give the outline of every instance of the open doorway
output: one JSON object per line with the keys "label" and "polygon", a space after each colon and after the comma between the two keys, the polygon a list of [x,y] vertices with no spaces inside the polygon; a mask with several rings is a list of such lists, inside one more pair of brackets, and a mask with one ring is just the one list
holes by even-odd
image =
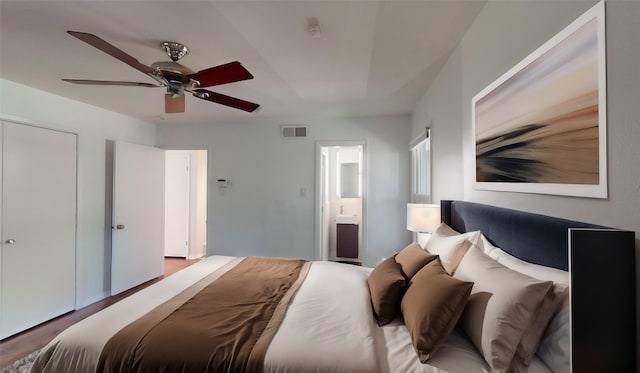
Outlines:
{"label": "open doorway", "polygon": [[316,196],[316,243],[319,255],[319,259],[359,264],[363,263],[365,245],[364,241],[366,184],[365,171],[365,158],[366,145],[364,141],[338,141],[336,142],[318,142],[316,148],[317,153]]}
{"label": "open doorway", "polygon": [[164,244],[166,257],[182,257],[188,259],[200,258],[206,254],[207,208],[207,150],[166,150],[165,157],[165,205]]}

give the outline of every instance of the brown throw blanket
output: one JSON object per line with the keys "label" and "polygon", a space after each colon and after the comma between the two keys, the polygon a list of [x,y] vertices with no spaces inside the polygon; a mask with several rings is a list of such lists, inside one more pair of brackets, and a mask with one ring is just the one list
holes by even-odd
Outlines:
{"label": "brown throw blanket", "polygon": [[288,304],[305,277],[310,263],[300,260],[290,260],[250,257],[230,263],[231,269],[222,268],[223,274],[216,272],[187,289],[177,296],[121,330],[108,341],[100,356],[97,372],[259,372],[263,370],[264,357],[268,346],[283,318]]}

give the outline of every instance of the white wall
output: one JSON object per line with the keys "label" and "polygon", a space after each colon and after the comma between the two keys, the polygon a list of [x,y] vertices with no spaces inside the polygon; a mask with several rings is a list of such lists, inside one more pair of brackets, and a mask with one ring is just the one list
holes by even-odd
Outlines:
{"label": "white wall", "polygon": [[[369,176],[369,188],[366,215],[364,263],[372,266],[382,258],[400,249],[412,239],[405,227],[406,205],[409,189],[409,167],[408,146],[411,117],[404,116],[320,120],[316,119],[246,123],[210,124],[173,126],[169,124],[158,126],[157,144],[164,147],[204,146],[209,148],[209,169],[207,254],[283,256],[315,259],[314,235],[315,223],[315,140],[367,140]],[[309,125],[309,137],[305,139],[281,140],[279,126],[292,123]],[[229,179],[233,184],[222,192],[215,186],[215,179]],[[301,196],[300,189],[307,188],[306,197]]]}
{"label": "white wall", "polygon": [[[637,147],[640,137],[640,6],[638,1],[621,0],[606,2],[607,96],[608,175],[609,199],[596,199],[473,190],[471,184],[474,174],[472,160],[474,155],[471,134],[471,100],[473,96],[552,37],[593,5],[595,1],[488,1],[432,86],[427,91],[414,112],[412,133],[416,134],[424,123],[433,120],[433,180],[434,202],[444,199],[462,199],[540,213],[615,227],[640,232],[640,152]],[[456,175],[445,175],[447,170]]]}
{"label": "white wall", "polygon": [[108,140],[119,140],[147,145],[154,145],[156,129],[154,125],[92,106],[18,84],[5,80],[0,80],[0,118],[78,134],[78,157],[77,278],[76,307],[80,308],[103,298],[109,294],[110,286],[111,220],[110,216],[111,210],[110,187],[107,182],[111,159],[106,155],[109,151]]}

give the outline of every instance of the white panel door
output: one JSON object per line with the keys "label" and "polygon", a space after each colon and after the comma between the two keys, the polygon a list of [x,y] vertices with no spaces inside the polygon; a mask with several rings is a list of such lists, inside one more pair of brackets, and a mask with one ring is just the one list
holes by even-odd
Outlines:
{"label": "white panel door", "polygon": [[76,201],[76,135],[19,124],[5,122],[1,124],[3,129],[2,204],[2,219],[0,305],[0,339],[11,335],[75,309]]}
{"label": "white panel door", "polygon": [[164,151],[156,148],[121,142],[115,142],[114,149],[113,228],[112,243],[111,294],[117,294],[163,274],[163,222],[164,200]]}
{"label": "white panel door", "polygon": [[191,155],[186,153],[175,151],[166,151],[165,184],[165,256],[178,257],[187,257],[188,252],[190,205],[190,171]]}

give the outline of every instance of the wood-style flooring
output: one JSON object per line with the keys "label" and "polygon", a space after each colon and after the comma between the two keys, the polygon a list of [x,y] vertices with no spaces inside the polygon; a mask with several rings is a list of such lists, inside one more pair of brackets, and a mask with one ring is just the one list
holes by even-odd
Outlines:
{"label": "wood-style flooring", "polygon": [[138,291],[198,261],[200,259],[190,260],[186,260],[183,258],[172,258],[166,257],[164,264],[164,275],[121,293],[107,298],[90,305],[84,308],[67,313],[54,319],[29,329],[23,332],[0,341],[0,369],[10,366],[16,361],[43,347],[62,331],[81,320]]}

